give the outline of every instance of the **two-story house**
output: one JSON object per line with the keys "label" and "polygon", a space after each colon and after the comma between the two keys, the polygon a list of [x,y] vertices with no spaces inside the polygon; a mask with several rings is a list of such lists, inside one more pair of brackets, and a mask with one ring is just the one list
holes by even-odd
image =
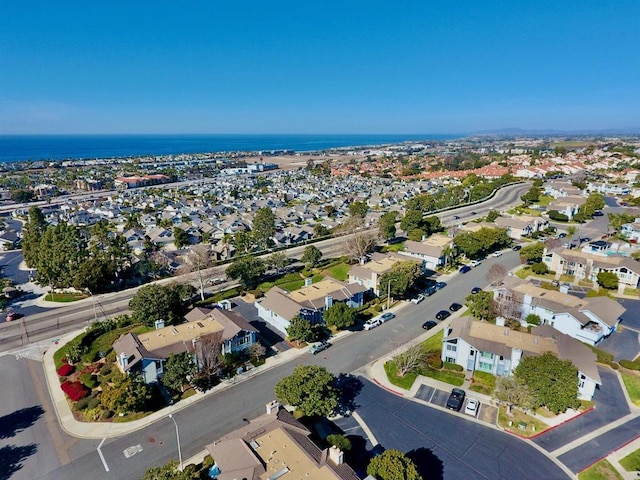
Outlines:
{"label": "two-story house", "polygon": [[578,370],[578,399],[591,400],[596,388],[601,382],[596,363],[596,355],[587,346],[547,325],[533,328],[531,333],[512,330],[502,325],[476,321],[471,317],[454,318],[444,333],[441,358],[443,362],[455,363],[468,371],[480,371],[499,376],[511,375],[525,356],[536,356],[551,352],[560,358],[570,360]]}
{"label": "two-story house", "polygon": [[122,336],[113,344],[119,369],[124,373],[139,372],[146,383],[152,383],[157,381],[162,377],[164,363],[170,355],[188,352],[195,355],[197,350],[197,343],[205,336],[219,334],[221,343],[221,354],[225,355],[234,352],[245,350],[256,341],[257,330],[248,323],[246,319],[236,312],[198,307],[194,309],[185,316],[187,322],[173,326],[164,326],[164,321],[156,322],[156,330],[141,334],[129,333]]}
{"label": "two-story house", "polygon": [[593,242],[595,247],[588,247],[586,251],[577,251],[564,248],[549,250],[545,249],[542,260],[550,270],[555,272],[557,277],[563,274],[574,276],[579,279],[596,282],[598,273],[603,271],[615,273],[621,285],[636,289],[640,283],[640,262],[632,258],[620,255],[601,255],[597,249],[601,245]]}
{"label": "two-story house", "polygon": [[548,220],[542,217],[536,217],[532,216],[520,215],[521,216],[503,217],[497,217],[495,220],[495,226],[506,228],[509,237],[516,240],[520,240],[523,236],[528,236],[535,232],[544,230],[549,224]]}
{"label": "two-story house", "polygon": [[434,270],[438,267],[445,265],[452,256],[455,250],[455,245],[453,242],[453,238],[445,235],[435,234],[420,242],[409,240],[406,241],[403,250],[397,253],[421,260],[423,263],[423,269]]}
{"label": "two-story house", "polygon": [[286,335],[291,320],[298,315],[314,324],[322,323],[324,310],[331,307],[335,302],[343,302],[354,309],[362,305],[366,288],[357,283],[346,284],[330,277],[328,277],[316,283],[311,283],[311,279],[307,279],[307,283],[304,287],[290,292],[276,286],[272,287],[263,298],[256,301],[255,305],[259,316],[276,329]]}
{"label": "two-story house", "polygon": [[[357,265],[351,267],[348,274],[348,281],[351,283],[357,283],[365,287],[365,290],[371,291],[374,295],[379,296],[382,292],[386,292],[387,285],[380,285],[380,278],[386,273],[391,271],[396,263],[410,261],[406,256],[394,253],[371,253],[369,261],[364,261]],[[416,263],[423,263],[416,260]]]}

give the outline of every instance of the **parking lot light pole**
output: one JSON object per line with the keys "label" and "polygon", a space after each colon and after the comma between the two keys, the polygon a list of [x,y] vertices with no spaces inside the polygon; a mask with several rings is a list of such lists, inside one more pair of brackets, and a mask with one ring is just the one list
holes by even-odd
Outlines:
{"label": "parking lot light pole", "polygon": [[180,471],[183,471],[183,465],[181,451],[179,432],[177,424],[172,414],[167,415],[173,422],[175,426],[177,442],[178,453],[179,457],[179,465]]}

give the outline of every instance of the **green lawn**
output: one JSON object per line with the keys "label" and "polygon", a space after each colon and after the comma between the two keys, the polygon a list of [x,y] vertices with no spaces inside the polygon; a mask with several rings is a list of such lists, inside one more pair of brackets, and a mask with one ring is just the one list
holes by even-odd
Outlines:
{"label": "green lawn", "polygon": [[[291,292],[297,290],[301,288],[305,285],[305,279],[300,279],[292,281],[286,283],[278,283],[279,287]],[[321,274],[317,274],[312,276],[312,283],[316,283],[320,281],[325,277]]]}
{"label": "green lawn", "polygon": [[633,452],[622,459],[620,463],[626,471],[634,472],[640,470],[640,449]]}
{"label": "green lawn", "polygon": [[442,344],[444,333],[443,329],[437,333],[423,342],[421,345],[421,347],[424,353],[434,352],[436,351],[440,351],[442,347]]}
{"label": "green lawn", "polygon": [[340,263],[327,269],[328,274],[337,280],[344,281],[348,281],[348,273],[351,266],[345,263]]}
{"label": "green lawn", "polygon": [[631,400],[635,405],[640,406],[640,378],[639,376],[621,371],[623,382]]}
{"label": "green lawn", "polygon": [[424,368],[419,372],[424,376],[426,376],[450,384],[454,386],[462,386],[464,382],[465,378],[465,374],[461,372],[443,369],[438,370],[429,368]]}
{"label": "green lawn", "polygon": [[52,294],[51,292],[45,296],[44,300],[47,301],[65,303],[81,300],[88,297],[88,295],[80,293],[56,293]]}
{"label": "green lawn", "polygon": [[554,198],[549,195],[540,195],[537,203],[541,206],[548,206]]}
{"label": "green lawn", "polygon": [[404,242],[398,242],[400,243],[395,243],[383,246],[381,250],[382,253],[389,252],[396,252],[400,251],[404,249]]}
{"label": "green lawn", "polygon": [[395,363],[392,361],[388,361],[384,364],[384,368],[387,375],[388,380],[394,385],[406,390],[410,390],[416,378],[417,378],[417,374],[412,372],[407,373],[404,377],[397,376],[397,369]]}
{"label": "green lawn", "polygon": [[578,474],[578,480],[623,480],[623,478],[615,468],[605,459],[600,461]]}

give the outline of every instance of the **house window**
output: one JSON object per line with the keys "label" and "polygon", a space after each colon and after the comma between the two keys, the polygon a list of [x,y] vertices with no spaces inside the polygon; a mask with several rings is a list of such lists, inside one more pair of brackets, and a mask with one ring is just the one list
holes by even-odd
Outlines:
{"label": "house window", "polygon": [[492,364],[490,363],[483,362],[479,362],[479,364],[478,368],[481,370],[487,371],[491,371],[492,369]]}
{"label": "house window", "polygon": [[455,345],[447,344],[446,350],[450,351],[455,352],[457,351],[457,347]]}
{"label": "house window", "polygon": [[450,363],[455,363],[456,361],[457,360],[453,357],[445,357],[445,362]]}
{"label": "house window", "polygon": [[585,382],[584,381],[580,381],[579,384],[579,388],[584,388],[585,384]]}
{"label": "house window", "polygon": [[482,358],[493,359],[493,354],[488,352],[481,352],[481,356]]}

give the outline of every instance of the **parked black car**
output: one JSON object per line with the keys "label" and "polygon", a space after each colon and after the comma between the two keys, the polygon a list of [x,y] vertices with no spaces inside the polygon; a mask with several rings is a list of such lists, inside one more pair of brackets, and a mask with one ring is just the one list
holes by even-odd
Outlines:
{"label": "parked black car", "polygon": [[435,316],[437,320],[443,320],[450,316],[451,314],[451,313],[445,310],[441,310]]}
{"label": "parked black car", "polygon": [[448,399],[446,404],[446,408],[456,411],[460,410],[464,402],[465,396],[465,391],[458,388],[453,388],[451,393]]}
{"label": "parked black car", "polygon": [[452,312],[454,312],[460,310],[462,307],[462,305],[458,303],[452,303],[449,308]]}
{"label": "parked black car", "polygon": [[426,330],[429,330],[437,326],[437,322],[433,321],[434,320],[429,320],[422,324],[422,328]]}

